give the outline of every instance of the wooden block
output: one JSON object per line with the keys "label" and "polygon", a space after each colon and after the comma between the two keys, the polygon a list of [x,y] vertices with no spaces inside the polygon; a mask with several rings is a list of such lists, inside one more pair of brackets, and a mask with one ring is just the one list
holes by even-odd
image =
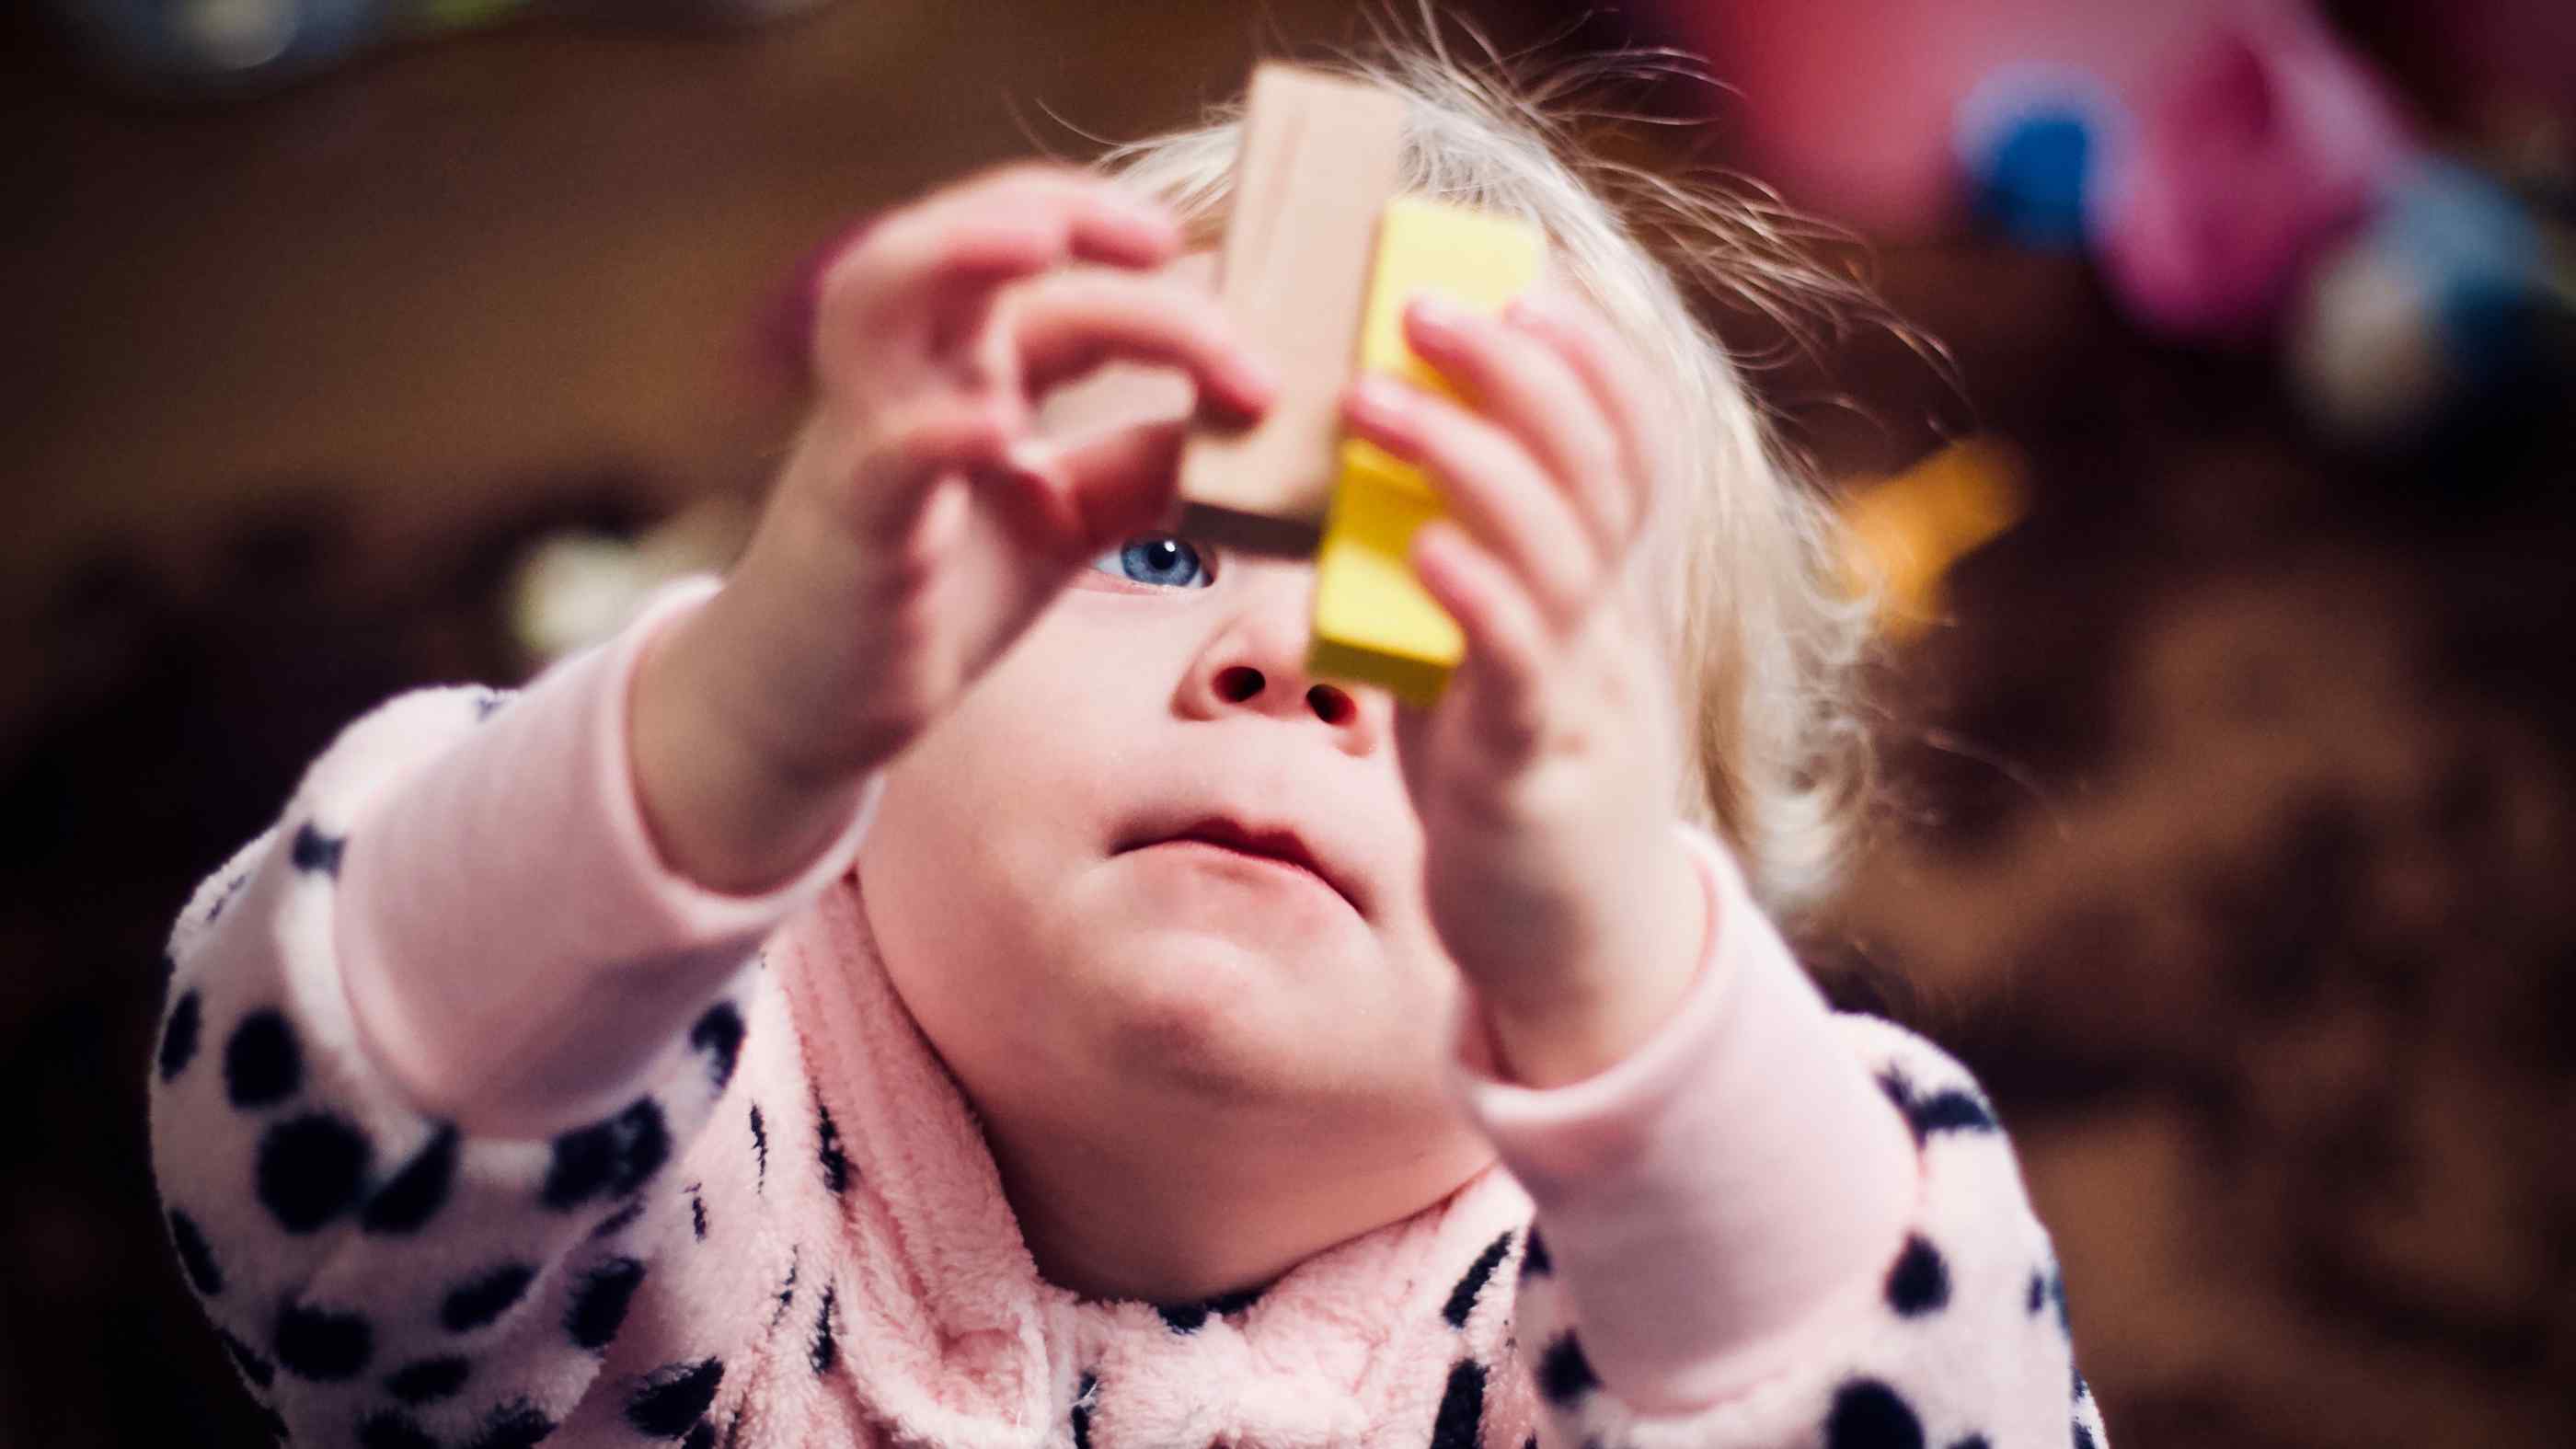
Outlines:
{"label": "wooden block", "polygon": [[[1318,550],[1313,636],[1307,661],[1312,672],[1377,684],[1416,705],[1434,703],[1464,651],[1463,633],[1413,576],[1407,553],[1416,530],[1443,510],[1437,495],[1418,469],[1361,439],[1346,440],[1324,537]],[[1382,219],[1361,332],[1359,365],[1457,396],[1454,389],[1406,346],[1402,331],[1402,310],[1416,293],[1429,289],[1467,310],[1496,313],[1537,278],[1545,255],[1544,237],[1532,223],[1408,196],[1389,203]]]}
{"label": "wooden block", "polygon": [[1179,463],[1180,531],[1238,548],[1305,555],[1317,546],[1338,465],[1340,395],[1352,373],[1373,239],[1380,213],[1398,186],[1404,105],[1391,94],[1298,67],[1269,63],[1256,68],[1251,87],[1232,209],[1219,260],[1218,294],[1230,320],[1281,376],[1281,394],[1259,423],[1249,429],[1194,425]]}

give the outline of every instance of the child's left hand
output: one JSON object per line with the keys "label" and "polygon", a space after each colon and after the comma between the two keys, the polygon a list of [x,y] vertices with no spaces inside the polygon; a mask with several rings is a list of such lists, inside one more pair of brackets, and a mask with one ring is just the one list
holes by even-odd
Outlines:
{"label": "child's left hand", "polygon": [[1463,628],[1466,654],[1434,709],[1399,708],[1397,745],[1407,789],[1426,836],[1425,889],[1434,928],[1465,975],[1509,1077],[1536,1088],[1580,1080],[1620,1061],[1659,1027],[1693,982],[1708,924],[1699,874],[1675,828],[1682,743],[1669,665],[1652,642],[1634,564],[1652,501],[1676,485],[1657,442],[1645,369],[1596,310],[1563,291],[1533,292],[1497,320],[1418,298],[1406,314],[1408,343],[1476,406],[1380,377],[1355,383],[1345,412],[1353,433],[1424,469],[1449,511],[1417,534],[1411,560],[1424,586]]}

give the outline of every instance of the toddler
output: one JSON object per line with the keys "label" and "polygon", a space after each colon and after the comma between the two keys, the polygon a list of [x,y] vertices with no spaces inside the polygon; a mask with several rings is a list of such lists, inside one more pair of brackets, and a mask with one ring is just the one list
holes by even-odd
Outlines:
{"label": "toddler", "polygon": [[[1410,188],[1535,221],[1551,242],[1550,277],[1500,318],[1415,299],[1407,338],[1470,402],[1375,382],[1350,389],[1347,427],[1435,477],[1450,509],[1412,556],[1469,647],[1436,708],[1304,672],[1311,564],[1223,551],[1168,532],[1180,433],[1190,415],[1257,416],[1276,394],[1257,337],[1232,334],[1209,285],[1239,119],[1123,148],[1092,170],[1033,164],[975,177],[884,216],[839,253],[817,288],[812,413],[735,568],[667,586],[624,631],[518,691],[422,689],[359,718],[314,762],[277,823],[203,884],[175,923],[168,1011],[150,1074],[154,1170],[184,1275],[281,1440],[382,1449],[571,1445],[1265,1446],[2025,1446],[2099,1443],[2099,1417],[2070,1351],[2062,1277],[1995,1115],[1955,1060],[1889,1022],[1831,1011],[1772,924],[1822,889],[1852,775],[1834,678],[1856,624],[1828,590],[1824,518],[1787,476],[1722,352],[1604,196],[1643,179],[1581,160],[1536,110],[1432,54],[1345,68],[1406,99]],[[1664,191],[1672,238],[1721,269],[1716,204]]]}

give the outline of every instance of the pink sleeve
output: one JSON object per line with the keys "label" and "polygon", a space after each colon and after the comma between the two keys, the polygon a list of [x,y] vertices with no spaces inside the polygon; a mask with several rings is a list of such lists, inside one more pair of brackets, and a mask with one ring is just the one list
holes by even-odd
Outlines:
{"label": "pink sleeve", "polygon": [[1566,1286],[1589,1359],[1605,1385],[1638,1411],[1670,1414],[1719,1403],[1846,1338],[1857,1321],[1879,1310],[1882,1280],[1918,1207],[1917,1153],[1906,1120],[1836,1029],[1832,1010],[1748,894],[1730,857],[1711,836],[1685,829],[1711,895],[1711,942],[1700,975],[1671,1022],[1624,1061],[1583,1082],[1538,1091],[1494,1079],[1474,1022],[1459,1015],[1452,1075],[1462,1104],[1533,1199],[1540,1240]]}
{"label": "pink sleeve", "polygon": [[460,742],[369,803],[344,846],[336,940],[349,1001],[365,1050],[424,1110],[458,1118],[470,1131],[535,1138],[616,1108],[762,941],[849,869],[882,786],[871,780],[846,830],[798,877],[750,898],[704,889],[667,868],[650,840],[634,788],[628,751],[629,686],[654,636],[719,591],[710,575],[668,584],[618,636],[558,662]]}

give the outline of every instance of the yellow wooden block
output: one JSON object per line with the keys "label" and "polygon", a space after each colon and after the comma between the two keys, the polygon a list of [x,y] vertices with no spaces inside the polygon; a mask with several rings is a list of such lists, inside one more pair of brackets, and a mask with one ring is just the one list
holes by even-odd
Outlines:
{"label": "yellow wooden block", "polygon": [[[1313,634],[1308,661],[1311,672],[1376,684],[1417,705],[1434,703],[1464,651],[1463,632],[1417,581],[1408,562],[1409,545],[1420,525],[1443,512],[1437,494],[1419,470],[1361,439],[1345,439],[1324,535],[1318,550]],[[1414,197],[1389,202],[1380,223],[1368,297],[1360,328],[1358,367],[1457,395],[1403,340],[1403,311],[1415,294],[1431,290],[1464,309],[1496,313],[1536,279],[1544,256],[1544,238],[1531,223]]]}

